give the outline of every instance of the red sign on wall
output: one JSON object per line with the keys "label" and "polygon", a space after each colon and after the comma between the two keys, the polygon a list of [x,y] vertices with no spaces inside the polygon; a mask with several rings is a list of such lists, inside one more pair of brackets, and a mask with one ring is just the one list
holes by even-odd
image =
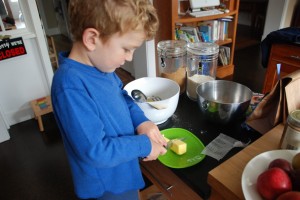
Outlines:
{"label": "red sign on wall", "polygon": [[27,54],[22,37],[18,37],[20,38],[7,39],[0,41],[0,61],[3,60],[19,56]]}

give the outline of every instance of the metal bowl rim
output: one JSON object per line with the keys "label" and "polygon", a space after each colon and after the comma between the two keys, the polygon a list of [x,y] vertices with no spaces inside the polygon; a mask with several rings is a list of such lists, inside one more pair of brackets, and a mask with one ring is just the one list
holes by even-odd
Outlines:
{"label": "metal bowl rim", "polygon": [[[196,89],[196,91],[197,95],[204,99],[205,100],[221,104],[225,104],[226,105],[231,104],[229,105],[236,104],[242,104],[246,102],[251,101],[251,99],[253,95],[253,91],[248,87],[244,85],[233,81],[223,80],[213,80],[205,82],[204,82],[198,85]],[[251,94],[249,99],[245,100],[246,101],[236,102],[226,103],[213,99],[204,98],[203,95],[199,94],[198,89],[200,87],[207,84],[214,83],[219,84],[223,82],[227,83],[231,83],[244,87],[247,91],[248,89],[249,94]]]}

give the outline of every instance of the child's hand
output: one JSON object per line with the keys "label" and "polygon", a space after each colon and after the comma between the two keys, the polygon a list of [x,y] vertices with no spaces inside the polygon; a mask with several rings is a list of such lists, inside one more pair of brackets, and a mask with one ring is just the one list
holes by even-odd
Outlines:
{"label": "child's hand", "polygon": [[137,127],[137,133],[140,134],[146,134],[150,139],[159,144],[163,146],[166,146],[167,144],[166,140],[160,132],[158,128],[154,123],[150,121],[145,121],[147,122],[144,122]]}
{"label": "child's hand", "polygon": [[151,148],[152,146],[150,154],[145,158],[144,157],[143,161],[149,161],[156,160],[159,155],[164,155],[167,151],[165,147],[158,143],[157,143],[151,139],[150,138],[151,144]]}

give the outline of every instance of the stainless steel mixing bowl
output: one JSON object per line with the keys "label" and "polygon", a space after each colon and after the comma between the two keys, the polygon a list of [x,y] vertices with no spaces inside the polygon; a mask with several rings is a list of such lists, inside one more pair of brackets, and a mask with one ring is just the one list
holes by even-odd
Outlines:
{"label": "stainless steel mixing bowl", "polygon": [[245,117],[245,114],[248,108],[253,94],[251,90],[247,87],[241,84],[232,81],[220,80],[215,80],[206,82],[199,85],[196,90],[198,98],[197,100],[201,111],[205,118],[213,122],[217,123],[226,124],[231,122],[234,120]]}

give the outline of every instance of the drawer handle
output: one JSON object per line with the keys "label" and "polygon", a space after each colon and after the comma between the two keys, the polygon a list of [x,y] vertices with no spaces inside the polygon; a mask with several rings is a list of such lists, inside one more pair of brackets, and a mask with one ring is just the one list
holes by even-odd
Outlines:
{"label": "drawer handle", "polygon": [[142,165],[143,169],[145,169],[155,181],[157,181],[158,184],[167,191],[170,195],[171,196],[172,196],[172,192],[171,189],[175,186],[173,185],[169,185],[165,183],[160,180],[147,168],[143,166]]}
{"label": "drawer handle", "polygon": [[297,60],[300,60],[300,56],[296,55],[292,55],[289,57]]}

